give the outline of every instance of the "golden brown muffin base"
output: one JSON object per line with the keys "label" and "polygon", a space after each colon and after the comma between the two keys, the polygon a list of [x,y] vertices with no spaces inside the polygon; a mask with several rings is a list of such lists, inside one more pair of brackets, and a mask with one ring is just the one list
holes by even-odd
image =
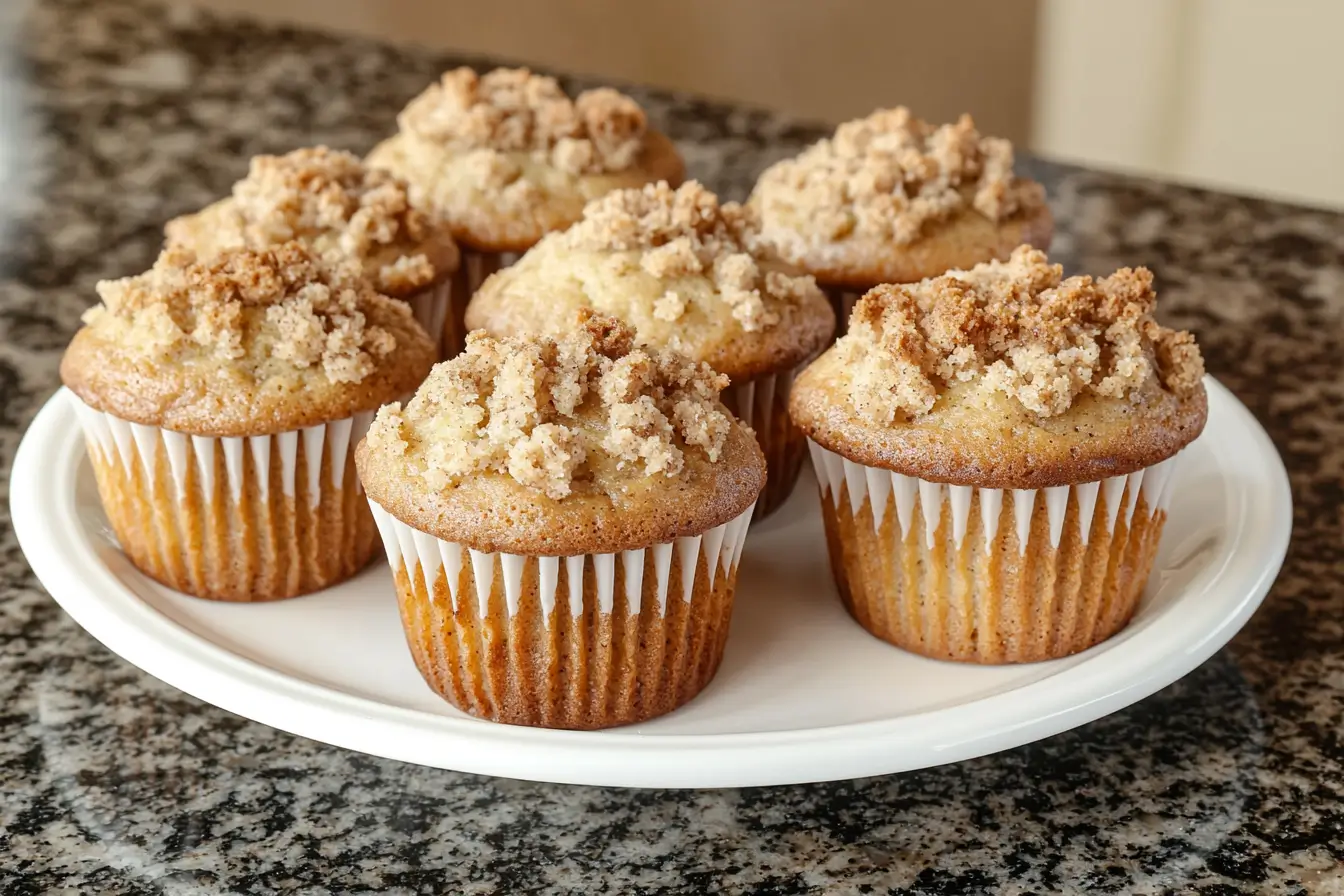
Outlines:
{"label": "golden brown muffin base", "polygon": [[585,204],[614,190],[635,188],[665,180],[675,188],[685,179],[685,164],[672,141],[662,133],[649,130],[637,162],[628,170],[573,176],[528,158],[526,153],[504,153],[524,168],[524,177],[538,188],[536,199],[519,207],[511,207],[489,188],[474,182],[461,165],[468,151],[449,151],[399,132],[374,147],[365,159],[368,165],[390,171],[420,190],[421,201],[436,215],[447,219],[460,250],[488,252],[524,252],[549,232],[565,229],[581,218]]}
{"label": "golden brown muffin base", "polygon": [[376,450],[364,439],[355,450],[357,468],[368,496],[398,519],[420,531],[479,551],[534,555],[567,556],[637,549],[704,532],[736,518],[756,501],[766,481],[766,464],[756,440],[743,427],[733,426],[717,461],[711,462],[699,451],[686,452],[686,470],[677,477],[620,474],[605,482],[606,491],[587,487],[557,501],[501,472],[472,473],[455,486],[436,491],[428,489],[421,478],[407,470],[407,457]]}
{"label": "golden brown muffin base", "polygon": [[106,456],[91,440],[89,451],[103,507],[124,553],[140,571],[170,588],[202,598],[238,602],[266,601],[293,597],[328,587],[354,575],[373,557],[378,536],[365,497],[357,486],[352,452],[348,452],[342,489],[333,488],[329,454],[324,452],[320,502],[311,508],[307,492],[307,465],[302,437],[298,441],[294,497],[283,495],[282,460],[272,447],[266,497],[262,495],[252,453],[245,448],[240,499],[235,501],[228,480],[222,444],[214,443],[213,491],[204,494],[193,443],[188,441],[184,495],[179,496],[165,450],[159,449],[152,477],[147,477],[134,441],[128,464]]}
{"label": "golden brown muffin base", "polygon": [[919,497],[911,518],[916,521],[902,539],[892,494],[879,530],[874,531],[870,501],[866,498],[857,515],[851,514],[847,486],[842,485],[839,506],[822,489],[822,511],[833,575],[843,603],[856,621],[872,634],[901,648],[930,658],[987,664],[1024,663],[1068,656],[1098,644],[1121,630],[1134,614],[1150,573],[1167,515],[1160,509],[1151,516],[1142,489],[1129,524],[1125,519],[1126,489],[1113,531],[1108,533],[1105,493],[1099,494],[1087,545],[1082,544],[1076,491],[1071,491],[1060,547],[1050,546],[1048,514],[1042,495],[1036,497],[1025,553],[1020,549],[1013,512],[1014,493],[1004,492],[997,534],[986,549],[979,492],[973,496],[967,532],[959,547],[953,539],[950,500],[946,498],[931,549],[926,537]]}
{"label": "golden brown muffin base", "polygon": [[[846,334],[848,318],[858,300],[869,290],[883,283],[910,283],[940,275],[951,269],[967,269],[984,262],[1007,259],[1018,245],[1026,243],[1042,250],[1048,250],[1053,234],[1053,221],[1047,208],[1037,215],[1018,222],[1009,221],[997,226],[994,238],[989,238],[982,227],[966,225],[953,230],[953,239],[936,234],[912,244],[909,258],[897,262],[890,258],[883,264],[858,267],[855,271],[843,275],[832,269],[824,274],[813,272],[837,315],[836,339]],[[862,277],[859,271],[872,275],[881,273],[886,276]]]}
{"label": "golden brown muffin base", "polygon": [[294,368],[287,374],[260,378],[235,361],[184,364],[171,359],[161,361],[140,358],[115,343],[101,338],[85,326],[77,332],[59,364],[62,382],[87,405],[127,421],[200,436],[241,437],[296,430],[374,410],[415,390],[428,374],[438,355],[433,341],[412,318],[379,311],[368,315],[368,323],[388,329],[396,337],[396,349],[358,383],[333,382],[314,370]]}
{"label": "golden brown muffin base", "polygon": [[[823,288],[864,292],[878,284],[916,282],[955,269],[968,269],[979,263],[1007,259],[1018,245],[1028,244],[1042,250],[1049,248],[1054,232],[1053,218],[1048,208],[1043,206],[1029,214],[994,222],[973,211],[967,211],[944,223],[931,225],[928,234],[910,243],[901,245],[870,239],[851,239],[806,250],[795,250],[789,242],[779,241],[781,255],[814,276]],[[763,239],[772,240],[767,230]]]}
{"label": "golden brown muffin base", "polygon": [[[724,574],[721,567],[711,588],[703,551],[698,558],[691,602],[683,601],[680,546],[673,548],[665,615],[658,612],[656,574],[652,551],[645,551],[641,611],[631,614],[623,589],[617,586],[611,612],[601,612],[594,564],[584,563],[582,612],[573,617],[568,606],[568,564],[559,563],[556,603],[546,626],[539,594],[539,564],[535,556],[524,559],[519,609],[512,617],[507,612],[500,558],[494,558],[494,575],[486,616],[479,615],[473,564],[464,562],[455,590],[459,598],[455,609],[443,567],[427,592],[418,562],[411,577],[402,563],[394,561],[394,577],[407,641],[417,667],[431,688],[455,707],[480,718],[511,724],[553,728],[594,729],[636,723],[671,712],[698,695],[713,678],[720,664],[729,628],[737,567]],[[614,582],[624,582],[624,556],[616,554]]]}
{"label": "golden brown muffin base", "polygon": [[[565,247],[562,235],[553,235],[524,256],[518,265],[484,284],[473,297],[467,313],[467,327],[485,330],[495,337],[565,333],[573,328],[576,315],[585,308],[620,319],[636,329],[641,343],[659,347],[675,345],[679,352],[709,365],[737,382],[792,369],[831,343],[835,328],[834,315],[822,294],[810,293],[797,302],[770,302],[770,307],[781,315],[778,323],[748,332],[732,315],[732,307],[724,301],[692,302],[679,319],[670,322],[654,315],[655,301],[667,291],[668,284],[638,268],[642,251],[577,250]],[[718,288],[704,273],[687,280],[717,294]],[[777,262],[762,264],[765,270],[797,272]],[[632,266],[633,274],[617,261],[623,259]]]}
{"label": "golden brown muffin base", "polygon": [[1207,421],[1207,393],[1201,385],[1197,393],[1183,397],[1167,391],[1154,379],[1128,399],[1103,398],[1088,394],[1080,395],[1066,413],[1043,420],[1002,394],[992,397],[992,406],[967,405],[961,395],[976,384],[954,385],[945,390],[930,413],[910,421],[881,426],[862,419],[851,403],[853,374],[833,347],[798,375],[790,396],[790,415],[801,430],[820,445],[856,462],[935,482],[994,488],[1040,488],[1096,481],[1149,467],[1176,454],[1201,434]]}

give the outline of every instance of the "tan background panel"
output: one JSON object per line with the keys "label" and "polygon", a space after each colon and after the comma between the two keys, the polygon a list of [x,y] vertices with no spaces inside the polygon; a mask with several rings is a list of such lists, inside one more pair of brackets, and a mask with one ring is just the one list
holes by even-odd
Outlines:
{"label": "tan background panel", "polygon": [[506,59],[619,81],[650,84],[765,106],[803,118],[836,121],[902,102],[931,120],[946,120],[969,110],[986,132],[1004,135],[1043,155],[1241,192],[1282,197],[1315,205],[1344,208],[1344,59],[1335,46],[1344,30],[1344,2],[1331,0],[1128,0],[1108,3],[1088,0],[457,0],[197,0],[215,9]]}
{"label": "tan background panel", "polygon": [[984,130],[1021,141],[1028,134],[1036,24],[1035,0],[960,0],[954,4],[898,0],[511,0],[447,3],[418,0],[206,0],[207,7],[516,60],[566,71],[692,91],[703,95],[748,101],[802,117],[833,121],[864,114],[877,106],[904,103],[926,118],[945,120],[970,110]]}

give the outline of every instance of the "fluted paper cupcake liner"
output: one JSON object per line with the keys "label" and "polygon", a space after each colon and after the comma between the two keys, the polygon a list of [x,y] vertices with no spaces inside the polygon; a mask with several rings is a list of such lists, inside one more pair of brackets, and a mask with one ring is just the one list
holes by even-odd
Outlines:
{"label": "fluted paper cupcake liner", "polygon": [[409,527],[371,500],[370,504],[392,568],[408,645],[418,669],[431,688],[456,707],[477,716],[506,723],[559,728],[592,729],[637,722],[670,712],[699,693],[717,672],[727,636],[738,567],[752,510],[705,533],[640,550],[561,557],[480,552]]}
{"label": "fluted paper cupcake liner", "polygon": [[369,561],[377,546],[374,526],[354,468],[353,449],[372,421],[372,411],[329,423],[272,435],[222,438],[192,436],[123,420],[92,408],[71,395],[79,415],[104,509],[122,550],[142,572],[172,588],[201,597],[229,601],[260,601],[291,597],[326,587],[353,575]]}
{"label": "fluted paper cupcake liner", "polygon": [[837,325],[835,334],[837,338],[844,335],[847,331],[847,321],[853,309],[866,290],[862,291],[855,291],[837,287],[822,287],[836,314]]}
{"label": "fluted paper cupcake liner", "polygon": [[407,301],[411,308],[415,319],[435,343],[437,356],[441,361],[457,354],[457,349],[452,348],[453,342],[461,328],[461,320],[465,312],[466,300],[458,297],[459,290],[455,288],[454,278],[449,278],[410,297]]}
{"label": "fluted paper cupcake liner", "polygon": [[790,495],[797,481],[806,452],[804,435],[793,423],[788,411],[789,395],[796,376],[813,359],[809,360],[789,371],[757,377],[739,384],[734,382],[720,395],[724,405],[741,420],[753,428],[767,463],[767,480],[765,488],[756,504],[755,519],[762,519],[779,508]]}
{"label": "fluted paper cupcake liner", "polygon": [[1137,607],[1153,563],[1171,499],[1178,455],[1141,471],[1096,482],[1041,489],[989,489],[936,483],[855,463],[808,440],[819,482],[831,567],[842,599],[853,617],[871,633],[898,646],[934,658],[990,663],[1027,662],[1069,655],[1105,640],[1125,626]]}
{"label": "fluted paper cupcake liner", "polygon": [[467,332],[465,324],[465,313],[471,298],[485,280],[497,271],[515,264],[522,255],[516,252],[481,252],[462,248],[461,263],[455,278],[451,312],[448,317],[445,333],[445,358],[455,357],[464,348]]}

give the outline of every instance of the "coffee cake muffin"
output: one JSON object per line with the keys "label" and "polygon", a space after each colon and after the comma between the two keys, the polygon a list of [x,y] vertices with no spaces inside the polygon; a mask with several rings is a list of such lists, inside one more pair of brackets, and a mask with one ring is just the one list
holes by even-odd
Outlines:
{"label": "coffee cake muffin", "polygon": [[586,91],[571,99],[553,78],[518,69],[499,68],[482,75],[464,67],[449,71],[408,104],[398,117],[399,132],[371,151],[368,162],[398,174],[412,184],[418,199],[448,219],[465,255],[458,288],[468,297],[490,273],[508,265],[550,231],[562,230],[579,219],[586,202],[612,191],[664,180],[678,184],[684,176],[683,161],[668,137],[648,127],[645,113],[634,100],[610,88]]}
{"label": "coffee cake muffin", "polygon": [[1101,642],[1127,624],[1143,593],[1171,502],[1178,454],[1201,433],[1208,415],[1201,356],[1191,334],[1164,329],[1152,317],[1156,299],[1147,269],[1122,269],[1106,278],[1068,277],[1039,251],[1023,246],[1006,262],[987,263],[910,285],[885,285],[868,292],[854,309],[849,332],[798,378],[790,409],[813,449],[833,571],[842,598],[852,615],[874,635],[928,657],[986,663],[1025,662],[1065,656]]}
{"label": "coffee cake muffin", "polygon": [[1042,185],[1015,175],[1013,145],[1006,139],[981,136],[968,114],[955,123],[936,126],[916,118],[904,107],[876,111],[867,117],[842,124],[831,138],[823,139],[798,156],[774,164],[761,175],[747,205],[761,219],[760,238],[783,257],[815,276],[836,305],[841,327],[858,296],[879,283],[907,283],[992,260],[1004,260],[1020,243],[1048,249],[1053,228]]}
{"label": "coffee cake muffin", "polygon": [[454,276],[459,266],[459,253],[446,222],[411,205],[406,184],[386,172],[366,167],[358,156],[320,146],[297,150],[282,156],[264,155],[252,158],[248,176],[233,186],[231,195],[196,213],[171,220],[164,229],[168,246],[188,249],[203,258],[237,249],[266,250],[294,240],[307,244],[319,256],[357,261],[378,293],[410,303],[417,321],[437,342],[441,354],[461,346],[465,295],[453,293]]}
{"label": "coffee cake muffin", "polygon": [[514,266],[493,276],[481,287],[468,307],[468,326],[503,336],[530,332],[559,333],[571,327],[576,311],[585,307],[620,318],[635,327],[643,343],[684,353],[728,376],[733,384],[724,394],[724,403],[755,430],[770,467],[770,479],[756,513],[761,517],[779,506],[791,491],[805,452],[803,438],[789,422],[786,407],[794,371],[822,350],[833,336],[834,314],[813,280],[777,258],[747,250],[750,224],[736,203],[724,203],[693,180],[674,190],[666,183],[613,193],[589,205],[582,220],[567,231],[546,237]]}
{"label": "coffee cake muffin", "polygon": [[639,349],[629,328],[611,319],[589,319],[563,337],[493,338],[473,332],[462,355],[437,367],[408,404],[383,407],[355,457],[390,559],[410,650],[427,683],[453,705],[482,718],[521,725],[590,729],[637,722],[669,712],[694,697],[713,677],[722,656],[748,521],[765,479],[765,462],[752,436],[717,400],[725,380],[706,366],[668,351]]}
{"label": "coffee cake muffin", "polygon": [[405,303],[377,294],[354,262],[327,264],[306,245],[294,242],[263,251],[232,250],[203,261],[184,249],[167,249],[145,275],[97,284],[103,303],[91,309],[62,360],[61,377],[75,397],[104,509],[122,549],[138,568],[163,584],[200,597],[232,601],[258,601],[289,597],[328,586],[358,572],[376,548],[373,522],[354,473],[352,451],[381,404],[413,391],[435,360],[433,345]]}

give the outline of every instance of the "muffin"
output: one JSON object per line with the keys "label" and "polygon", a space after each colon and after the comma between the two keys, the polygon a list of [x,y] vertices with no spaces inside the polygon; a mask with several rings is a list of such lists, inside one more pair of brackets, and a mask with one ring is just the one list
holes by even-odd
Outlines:
{"label": "muffin", "polygon": [[330,266],[296,241],[263,251],[232,250],[203,261],[183,249],[167,249],[145,275],[97,284],[103,302],[88,311],[61,364],[61,378],[74,395],[103,506],[122,549],[139,570],[167,586],[199,597],[231,601],[259,601],[290,597],[325,587],[351,576],[369,560],[378,540],[353,467],[353,450],[380,405],[412,391],[434,363],[434,346],[404,303],[375,293],[353,261]]}
{"label": "muffin", "polygon": [[867,293],[855,307],[848,333],[798,378],[790,405],[794,418],[808,437],[818,475],[831,564],[839,593],[850,613],[867,631],[902,648],[934,658],[986,663],[1026,662],[1061,657],[1094,646],[1126,626],[1141,598],[1174,494],[1174,476],[1179,453],[1202,432],[1208,414],[1201,356],[1191,334],[1163,328],[1151,317],[1156,302],[1150,271],[1125,268],[1103,279],[1064,276],[1042,253],[1024,245],[1006,262],[992,262],[909,285],[883,285]]}
{"label": "muffin", "polygon": [[765,462],[752,436],[717,400],[724,379],[705,366],[668,351],[636,349],[632,331],[612,319],[589,319],[565,336],[495,339],[473,332],[462,355],[437,367],[408,404],[383,407],[355,455],[391,563],[407,638],[414,661],[430,687],[456,707],[481,718],[520,725],[590,729],[643,721],[671,711],[699,693],[716,673],[723,651],[748,520],[765,480]]}
{"label": "muffin", "polygon": [[760,219],[760,238],[783,257],[815,276],[835,304],[842,329],[857,297],[878,284],[913,282],[984,262],[1004,259],[1021,243],[1048,250],[1053,228],[1042,185],[1015,175],[1013,147],[1007,139],[981,136],[968,114],[954,124],[930,125],[898,106],[841,125],[830,139],[823,139],[798,156],[776,163],[761,175],[747,204]]}
{"label": "muffin", "polygon": [[272,249],[292,240],[304,243],[320,256],[358,262],[378,293],[409,303],[417,321],[437,343],[441,356],[462,342],[461,319],[467,298],[452,291],[459,264],[459,253],[446,222],[411,205],[406,184],[386,172],[366,167],[358,156],[320,146],[297,150],[282,156],[265,155],[252,158],[248,176],[233,186],[231,195],[196,213],[171,220],[164,229],[168,246],[190,250],[202,258],[241,248],[256,250]]}
{"label": "muffin", "polygon": [[674,190],[666,183],[613,193],[589,205],[582,220],[567,231],[546,237],[514,266],[489,278],[468,306],[467,325],[498,335],[563,332],[583,306],[620,318],[635,327],[643,343],[684,353],[728,376],[733,384],[724,394],[724,403],[754,429],[769,464],[769,481],[756,510],[761,517],[777,508],[791,491],[805,453],[803,437],[788,420],[787,403],[794,372],[823,349],[834,333],[834,314],[811,278],[773,257],[746,249],[751,225],[738,204],[721,202],[701,185],[691,181]]}
{"label": "muffin", "polygon": [[465,66],[448,72],[408,104],[398,117],[399,132],[372,150],[367,160],[408,180],[418,199],[451,222],[453,233],[465,252],[457,289],[468,297],[489,274],[512,263],[550,231],[562,230],[578,220],[587,201],[612,191],[664,180],[678,184],[684,176],[683,161],[669,138],[648,127],[645,113],[635,101],[613,89],[588,90],[571,100],[554,79],[522,69],[496,69],[481,76]]}

